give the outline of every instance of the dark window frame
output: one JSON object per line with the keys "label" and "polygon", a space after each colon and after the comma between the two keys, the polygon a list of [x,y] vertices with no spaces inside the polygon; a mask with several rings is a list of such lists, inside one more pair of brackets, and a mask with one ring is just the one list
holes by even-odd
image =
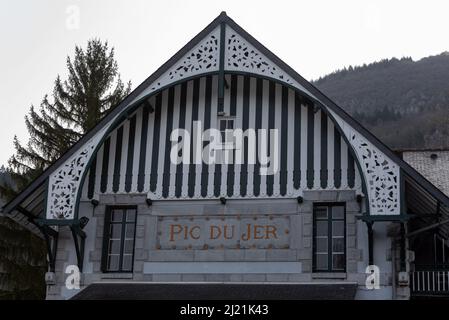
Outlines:
{"label": "dark window frame", "polygon": [[[318,202],[313,204],[313,229],[312,236],[313,240],[312,257],[312,272],[317,273],[345,273],[347,269],[347,238],[346,203],[344,202]],[[327,212],[328,231],[327,234],[328,241],[327,245],[328,265],[327,269],[318,269],[317,266],[317,236],[316,238],[317,230],[317,221],[326,221],[326,219],[317,219],[316,214],[316,207],[326,207],[328,211]],[[343,221],[344,229],[343,227],[344,250],[344,265],[343,269],[334,269],[332,260],[333,256],[332,229],[332,221]],[[332,207],[336,207],[340,205],[344,209],[343,219],[332,219]]]}
{"label": "dark window frame", "polygon": [[[103,273],[133,273],[134,267],[135,248],[136,236],[137,218],[138,214],[137,210],[137,206],[125,205],[112,205],[106,207],[104,222],[103,239],[102,252],[101,269]],[[111,218],[113,210],[135,210],[135,217],[134,222],[126,222],[126,216],[122,216],[122,220],[120,223],[122,226],[121,230],[119,266],[118,270],[108,270],[108,263],[110,236],[110,228],[112,223]],[[133,246],[131,264],[130,270],[123,269],[124,244],[125,240],[126,230],[126,226],[134,224]]]}
{"label": "dark window frame", "polygon": [[[232,145],[231,149],[235,149],[236,145],[234,140],[230,141],[228,141],[229,136],[228,138],[226,135],[226,130],[235,130],[236,117],[234,116],[220,116],[218,120],[218,126],[220,133],[221,140],[221,144],[223,149],[229,148],[230,145]],[[225,125],[225,128],[223,128],[222,123],[226,124]]]}

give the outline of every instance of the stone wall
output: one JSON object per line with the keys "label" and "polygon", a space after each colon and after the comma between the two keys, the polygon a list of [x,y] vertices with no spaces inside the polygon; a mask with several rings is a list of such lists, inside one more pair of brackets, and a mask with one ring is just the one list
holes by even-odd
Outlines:
{"label": "stone wall", "polygon": [[[358,298],[374,298],[391,299],[391,245],[386,233],[386,223],[375,225],[375,263],[379,265],[381,272],[381,290],[364,290],[366,277],[365,270],[368,263],[368,248],[365,224],[355,217],[361,214],[361,205],[355,201],[356,196],[354,191],[308,191],[303,194],[304,203],[298,204],[297,199],[288,199],[228,200],[224,206],[218,200],[198,201],[155,201],[150,207],[146,204],[144,195],[104,195],[100,197],[100,204],[94,208],[89,201],[80,202],[80,216],[87,216],[90,220],[85,229],[87,235],[83,272],[81,280],[81,288],[95,282],[108,281],[203,282],[326,282],[342,281],[358,283],[359,289]],[[287,216],[289,220],[289,241],[285,247],[271,247],[267,244],[261,247],[239,248],[191,248],[161,249],[158,239],[158,225],[162,219],[178,217],[207,217],[212,215],[216,216],[263,217],[272,217]],[[346,272],[337,274],[312,272],[313,202],[346,202]],[[107,205],[121,205],[137,205],[137,214],[134,266],[133,273],[101,273],[101,264],[104,222],[104,217]],[[67,290],[64,285],[67,276],[64,272],[66,267],[71,264],[77,264],[73,241],[69,230],[61,230],[56,267],[56,285],[48,286],[47,299],[66,299],[76,294],[77,290]]]}

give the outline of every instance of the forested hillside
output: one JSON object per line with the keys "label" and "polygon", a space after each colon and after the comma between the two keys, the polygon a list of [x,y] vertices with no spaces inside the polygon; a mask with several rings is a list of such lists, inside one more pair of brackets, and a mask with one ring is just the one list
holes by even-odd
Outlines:
{"label": "forested hillside", "polygon": [[415,62],[410,58],[384,60],[367,65],[346,68],[335,72],[317,80],[313,83],[324,93],[358,120],[380,139],[392,148],[434,148],[449,147],[449,53],[428,57]]}

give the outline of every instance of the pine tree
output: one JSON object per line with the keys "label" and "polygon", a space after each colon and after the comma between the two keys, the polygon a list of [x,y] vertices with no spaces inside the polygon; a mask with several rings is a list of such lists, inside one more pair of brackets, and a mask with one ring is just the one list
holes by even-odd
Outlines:
{"label": "pine tree", "polygon": [[[0,197],[9,200],[22,190],[89,130],[130,92],[131,83],[124,84],[120,79],[117,63],[114,57],[114,48],[109,49],[107,42],[103,43],[99,39],[88,40],[86,51],[76,45],[74,58],[67,57],[68,78],[64,81],[58,76],[50,99],[46,94],[38,110],[31,106],[29,113],[24,119],[30,136],[27,144],[23,145],[14,137],[15,154],[9,159],[6,174],[10,178],[0,184]],[[9,219],[0,216],[0,297],[17,298],[34,298],[42,295],[42,286],[43,273],[45,270],[45,249],[43,241],[22,228]],[[24,275],[25,270],[29,276]]]}
{"label": "pine tree", "polygon": [[[9,159],[9,171],[15,184],[15,191],[23,189],[27,184],[42,173],[44,169],[61,156],[68,148],[97,123],[111,108],[117,104],[129,93],[131,84],[124,85],[120,78],[113,48],[109,50],[107,42],[103,43],[99,40],[95,39],[88,42],[86,51],[76,45],[74,59],[67,57],[68,79],[64,81],[58,76],[55,82],[52,98],[45,96],[38,110],[31,106],[29,114],[24,118],[30,138],[26,146],[22,145],[16,137],[14,137],[14,145],[17,152]],[[10,188],[4,188],[5,195],[9,198],[16,192]]]}

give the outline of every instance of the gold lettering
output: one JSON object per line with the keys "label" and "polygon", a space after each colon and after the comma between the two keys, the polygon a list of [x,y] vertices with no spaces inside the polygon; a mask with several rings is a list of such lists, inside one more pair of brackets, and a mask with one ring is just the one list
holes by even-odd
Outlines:
{"label": "gold lettering", "polygon": [[256,240],[263,239],[262,229],[265,229],[264,226],[260,225],[254,225],[254,239]]}
{"label": "gold lettering", "polygon": [[[196,240],[200,238],[200,227],[196,225],[191,228],[189,233],[191,238]],[[194,235],[194,231],[197,230],[198,230],[198,232],[196,236]]]}
{"label": "gold lettering", "polygon": [[[218,239],[221,235],[222,232],[220,227],[215,225],[211,225],[210,228],[210,239],[213,240]],[[217,230],[217,234],[215,235],[214,229],[216,232]]]}
{"label": "gold lettering", "polygon": [[247,230],[246,235],[244,232],[241,236],[241,238],[243,241],[247,241],[251,239],[251,224],[247,224]]}
{"label": "gold lettering", "polygon": [[[176,235],[180,233],[181,231],[182,233],[182,226],[178,224],[173,225],[172,223],[170,226],[170,240],[168,241],[175,241],[174,238],[175,233]],[[175,228],[177,228],[176,232],[175,229]]]}
{"label": "gold lettering", "polygon": [[[224,228],[224,238],[226,239],[230,239],[234,238],[234,233],[235,227],[234,225],[230,226],[229,225],[225,225]],[[232,227],[229,229],[231,229],[231,233],[229,235],[228,232],[228,227]]]}
{"label": "gold lettering", "polygon": [[276,239],[278,238],[276,232],[277,232],[277,228],[273,225],[269,225],[267,226],[266,227],[266,235],[265,239],[270,239],[269,233],[270,234],[272,234],[273,238]]}

